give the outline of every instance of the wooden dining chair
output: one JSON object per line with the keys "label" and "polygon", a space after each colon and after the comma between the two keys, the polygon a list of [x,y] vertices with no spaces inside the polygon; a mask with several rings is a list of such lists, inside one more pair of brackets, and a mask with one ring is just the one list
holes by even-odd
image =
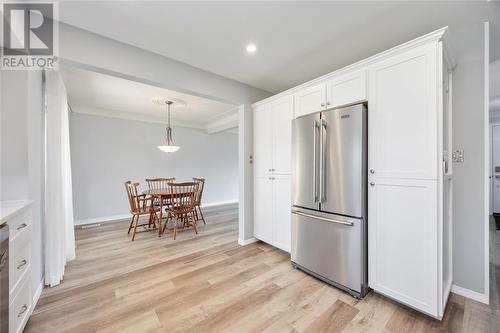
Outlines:
{"label": "wooden dining chair", "polygon": [[[157,190],[164,189],[168,188],[168,184],[175,181],[175,178],[152,178],[150,179],[145,179],[145,180],[148,185],[149,190]],[[164,207],[169,205],[169,200],[165,199],[163,203]],[[154,205],[159,206],[159,199],[155,199]]]}
{"label": "wooden dining chair", "polygon": [[[128,235],[133,227],[133,232],[132,241],[134,241],[138,226],[141,226],[150,228],[152,224],[159,228],[161,227],[161,224],[156,213],[159,211],[159,208],[154,206],[153,201],[153,197],[147,196],[143,194],[138,194],[138,190],[139,182],[126,181],[125,186],[130,206],[130,210],[132,217],[128,231]],[[144,215],[148,215],[149,219],[147,223],[139,224],[139,218]]]}
{"label": "wooden dining chair", "polygon": [[[173,229],[173,238],[176,239],[177,230],[179,221],[183,221],[183,227],[191,225],[195,234],[198,234],[194,209],[195,209],[195,198],[198,187],[198,183],[194,182],[185,182],[181,183],[169,183],[168,191],[171,203],[167,208],[167,217],[172,217],[174,226]],[[163,231],[164,232],[168,223],[165,223]]]}
{"label": "wooden dining chair", "polygon": [[[201,219],[202,220],[204,224],[206,224],[203,213],[201,209],[201,201],[204,187],[205,179],[203,178],[192,178],[194,182],[198,183],[198,189],[196,193],[195,200],[195,216],[197,221]],[[199,214],[198,216],[198,212],[199,210]]]}

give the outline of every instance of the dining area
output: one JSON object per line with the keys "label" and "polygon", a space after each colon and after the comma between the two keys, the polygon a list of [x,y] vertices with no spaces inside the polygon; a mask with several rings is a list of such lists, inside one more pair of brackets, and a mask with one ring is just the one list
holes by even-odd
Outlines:
{"label": "dining area", "polygon": [[141,189],[141,183],[129,180],[124,183],[130,207],[131,218],[128,230],[128,234],[130,235],[133,242],[138,232],[147,232],[156,233],[158,237],[162,237],[166,233],[170,233],[175,241],[179,231],[185,231],[191,229],[196,236],[199,232],[198,225],[200,223],[206,224],[205,218],[201,206],[203,193],[205,182],[205,178],[193,178],[189,181],[178,182],[175,178],[145,178],[146,188]]}

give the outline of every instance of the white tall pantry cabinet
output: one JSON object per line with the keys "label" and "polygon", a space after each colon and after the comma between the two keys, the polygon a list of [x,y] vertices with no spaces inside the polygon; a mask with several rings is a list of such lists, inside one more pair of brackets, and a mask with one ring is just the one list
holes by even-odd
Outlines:
{"label": "white tall pantry cabinet", "polygon": [[260,223],[254,223],[254,234],[256,238],[271,244],[289,253],[291,241],[290,232],[291,208],[291,124],[293,117],[293,96],[286,96],[254,109],[254,115],[254,138],[254,220]]}
{"label": "white tall pantry cabinet", "polygon": [[290,242],[290,180],[291,120],[296,117],[335,107],[363,101],[368,103],[368,263],[368,282],[373,290],[436,318],[442,318],[452,282],[452,266],[451,243],[452,231],[451,98],[451,73],[452,63],[445,40],[446,27],[434,32],[260,102],[254,104],[254,191],[254,229],[256,238],[288,251]]}

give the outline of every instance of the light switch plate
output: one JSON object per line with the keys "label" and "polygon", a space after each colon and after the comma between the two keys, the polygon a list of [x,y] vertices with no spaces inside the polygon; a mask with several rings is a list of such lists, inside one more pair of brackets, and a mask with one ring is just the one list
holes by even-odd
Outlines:
{"label": "light switch plate", "polygon": [[464,150],[462,149],[457,149],[453,151],[452,155],[452,159],[453,163],[463,163],[464,161]]}

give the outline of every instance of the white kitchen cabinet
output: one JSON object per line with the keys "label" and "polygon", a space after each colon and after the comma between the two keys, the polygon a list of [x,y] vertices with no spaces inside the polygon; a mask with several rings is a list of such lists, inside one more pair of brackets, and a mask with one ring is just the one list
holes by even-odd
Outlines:
{"label": "white kitchen cabinet", "polygon": [[[278,97],[255,103],[255,133],[270,132],[268,121],[274,129],[281,116],[262,117],[257,115],[261,108],[272,108],[273,103],[293,95],[294,118],[332,108],[363,101],[367,102],[368,110],[368,283],[375,291],[441,320],[443,315],[453,279],[452,259],[452,196],[453,180],[451,160],[452,139],[451,112],[453,63],[446,45],[446,27],[334,72],[283,93]],[[255,237],[286,250],[291,235],[288,227],[290,202],[288,181],[268,172],[265,179],[256,164],[255,193]],[[261,159],[276,166],[277,150],[291,152],[291,142],[271,140],[264,134],[261,138],[254,138],[255,153],[264,150],[273,157]],[[271,215],[272,231],[260,224],[268,222]],[[279,107],[273,107],[277,116]]]}
{"label": "white kitchen cabinet", "polygon": [[370,69],[369,128],[369,167],[377,178],[432,179],[437,179],[438,174],[437,151],[437,85],[436,46],[431,44],[419,47],[389,58],[376,64]]}
{"label": "white kitchen cabinet", "polygon": [[257,177],[262,177],[273,170],[273,150],[272,145],[274,133],[273,132],[273,123],[270,117],[272,117],[272,112],[270,112],[268,107],[265,105],[254,110],[254,163],[254,172]]}
{"label": "white kitchen cabinet", "polygon": [[363,101],[367,99],[367,89],[366,70],[361,70],[351,73],[341,75],[327,82],[326,87],[327,92],[326,107],[331,108]]}
{"label": "white kitchen cabinet", "polygon": [[296,93],[294,97],[295,101],[295,118],[305,115],[324,110],[326,109],[326,86],[325,82],[320,84],[306,88]]}
{"label": "white kitchen cabinet", "polygon": [[35,305],[32,296],[31,284],[32,280],[31,264],[32,260],[31,247],[32,202],[27,200],[20,200],[18,201],[6,201],[0,202],[0,224],[7,223],[9,230],[9,297],[9,333],[18,333],[22,332]]}
{"label": "white kitchen cabinet", "polygon": [[[449,136],[451,116],[443,89],[443,66],[447,66],[443,53],[442,41],[434,40],[411,48],[373,64],[369,69],[369,119],[368,123],[369,177],[368,205],[369,285],[374,290],[439,319],[443,316],[451,284],[451,206],[449,186],[444,189],[444,179],[451,180],[451,168],[445,176],[443,166],[447,155],[443,146],[443,131]],[[447,114],[443,116],[445,107]]]}
{"label": "white kitchen cabinet", "polygon": [[254,113],[254,171],[258,177],[263,177],[270,174],[291,174],[291,130],[293,115],[293,96],[287,96],[255,109]]}
{"label": "white kitchen cabinet", "polygon": [[268,243],[273,243],[273,221],[274,209],[273,204],[274,200],[273,189],[273,183],[271,177],[255,177],[254,182],[254,235],[256,238]]}
{"label": "white kitchen cabinet", "polygon": [[291,180],[290,176],[284,175],[282,176],[275,176],[273,180],[274,188],[274,219],[273,228],[274,226],[273,235],[273,242],[275,246],[289,253],[291,249]]}
{"label": "white kitchen cabinet", "polygon": [[271,175],[267,177],[261,177],[255,178],[254,185],[254,236],[258,239],[277,247],[285,251],[290,252],[291,235],[290,233],[291,215],[291,180],[290,175]]}
{"label": "white kitchen cabinet", "polygon": [[382,178],[377,180],[372,180],[373,185],[369,185],[369,232],[369,284],[371,288],[388,296],[429,314],[437,314],[438,299],[436,298],[438,277],[437,266],[437,231],[436,180],[402,180]]}

